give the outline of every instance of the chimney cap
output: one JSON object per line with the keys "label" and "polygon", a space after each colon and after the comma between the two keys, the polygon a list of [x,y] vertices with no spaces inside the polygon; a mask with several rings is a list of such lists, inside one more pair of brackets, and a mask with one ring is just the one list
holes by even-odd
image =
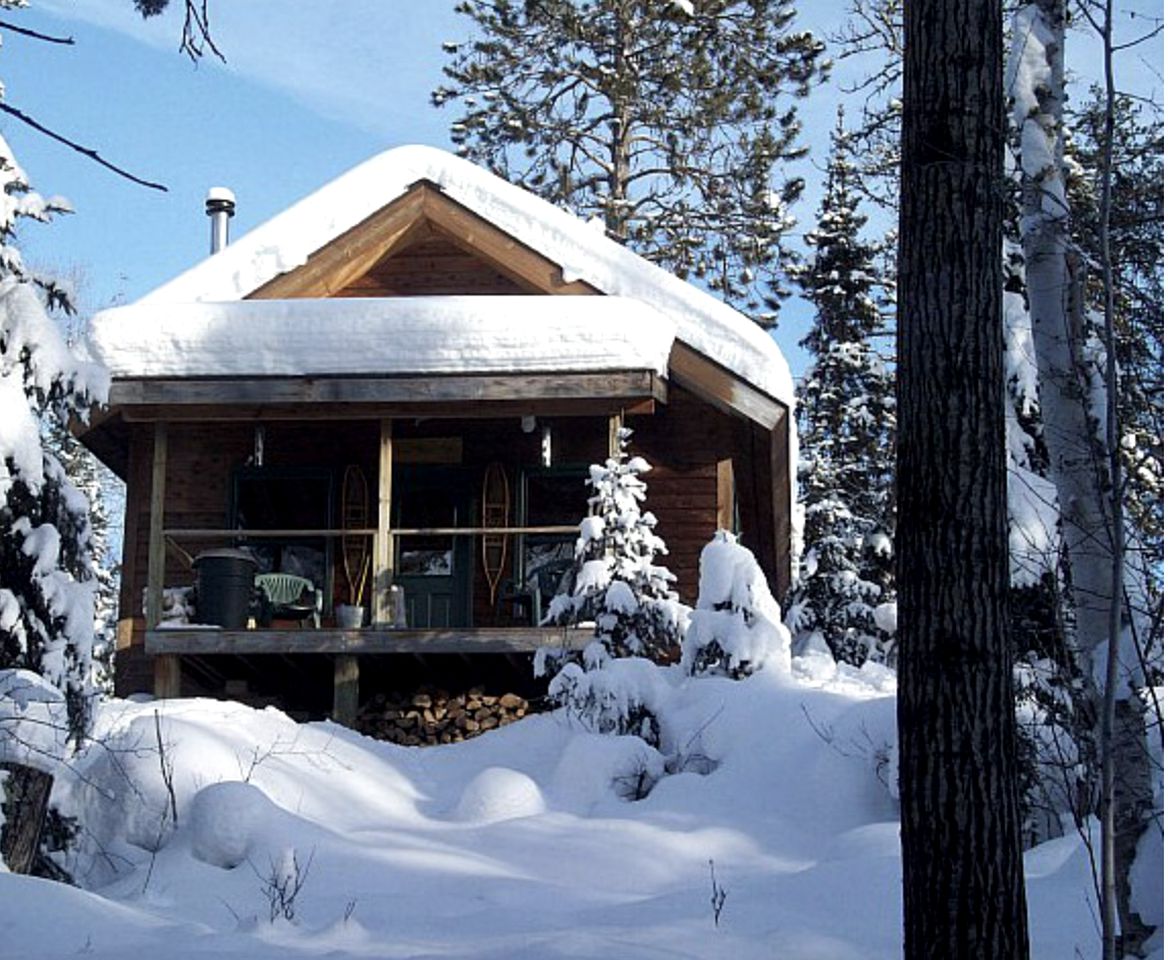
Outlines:
{"label": "chimney cap", "polygon": [[234,192],[228,188],[219,186],[209,188],[206,198],[206,209],[208,214],[223,211],[229,216],[233,216],[236,203]]}

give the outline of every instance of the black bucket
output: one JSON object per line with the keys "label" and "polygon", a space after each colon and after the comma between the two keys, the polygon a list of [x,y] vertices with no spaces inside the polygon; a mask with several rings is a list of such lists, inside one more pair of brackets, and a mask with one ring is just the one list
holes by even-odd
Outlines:
{"label": "black bucket", "polygon": [[197,615],[200,623],[217,625],[226,629],[242,629],[247,625],[258,563],[247,553],[236,549],[220,549],[200,553],[194,562],[197,578]]}

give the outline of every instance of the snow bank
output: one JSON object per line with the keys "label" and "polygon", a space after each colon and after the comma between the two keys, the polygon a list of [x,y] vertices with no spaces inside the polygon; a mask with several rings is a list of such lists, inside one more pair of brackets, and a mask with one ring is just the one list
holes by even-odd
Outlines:
{"label": "snow bank", "polygon": [[356,167],[173,280],[146,295],[138,303],[156,308],[195,301],[230,301],[240,299],[273,278],[305,263],[310,255],[399,196],[420,179],[430,181],[455,200],[561,266],[565,276],[582,280],[611,296],[628,297],[652,304],[676,323],[678,338],[790,407],[795,394],[789,369],[775,341],[754,323],[719,300],[650,263],[595,230],[586,223],[465,160],[436,148],[414,145],[391,149]]}
{"label": "snow bank", "polygon": [[[211,957],[274,960],[291,956],[444,958],[462,960],[700,957],[704,960],[762,960],[778,956],[879,960],[898,954],[901,943],[897,809],[889,788],[895,781],[895,705],[890,671],[869,664],[862,670],[824,663],[806,671],[797,657],[792,673],[768,666],[743,680],[685,676],[677,667],[661,669],[657,704],[663,727],[660,753],[635,740],[584,733],[563,715],[535,715],[470,742],[413,750],[372,741],[330,723],[297,725],[278,712],[204,700],[102,704],[97,723],[101,743],[79,758],[75,781],[63,774],[57,798],[73,812],[85,811],[90,851],[71,865],[91,892],[0,874],[0,918],[12,956],[117,960],[131,953],[180,960]],[[1080,840],[1072,835],[1031,850],[1025,862],[1034,960],[1058,960],[1098,950],[1089,862]],[[153,854],[127,842],[126,825],[134,810],[162,789],[156,725],[173,770],[179,825]],[[303,881],[292,919],[269,923],[268,883],[295,857]],[[710,916],[711,870],[728,895],[718,928]],[[643,774],[652,792],[625,790]]]}
{"label": "snow bank", "polygon": [[92,322],[92,350],[116,376],[132,377],[367,374],[372,375],[512,372],[595,371],[642,368],[665,375],[675,326],[650,304],[626,298],[482,296],[384,299],[262,300],[160,304],[149,299],[99,313]]}

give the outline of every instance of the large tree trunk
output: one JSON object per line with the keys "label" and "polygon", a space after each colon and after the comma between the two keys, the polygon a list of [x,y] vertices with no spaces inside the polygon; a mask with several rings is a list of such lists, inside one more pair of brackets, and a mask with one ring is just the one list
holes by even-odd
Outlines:
{"label": "large tree trunk", "polygon": [[51,775],[31,767],[14,763],[0,763],[0,768],[6,775],[2,788],[4,821],[0,836],[0,853],[6,866],[14,873],[30,874],[36,862],[53,779]]}
{"label": "large tree trunk", "polygon": [[900,634],[898,717],[906,958],[1015,960],[1029,955],[1018,806],[1015,731],[1007,611],[1008,587],[1001,275],[1003,116],[1000,0],[906,0],[904,99],[898,293],[898,493],[897,570]]}

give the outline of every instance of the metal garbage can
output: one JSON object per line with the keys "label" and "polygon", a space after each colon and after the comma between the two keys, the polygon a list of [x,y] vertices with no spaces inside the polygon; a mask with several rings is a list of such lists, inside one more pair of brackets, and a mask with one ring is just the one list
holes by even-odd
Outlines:
{"label": "metal garbage can", "polygon": [[197,576],[196,587],[196,610],[199,623],[217,625],[226,629],[241,629],[246,627],[249,615],[258,565],[253,557],[244,550],[225,548],[202,552],[193,560]]}

